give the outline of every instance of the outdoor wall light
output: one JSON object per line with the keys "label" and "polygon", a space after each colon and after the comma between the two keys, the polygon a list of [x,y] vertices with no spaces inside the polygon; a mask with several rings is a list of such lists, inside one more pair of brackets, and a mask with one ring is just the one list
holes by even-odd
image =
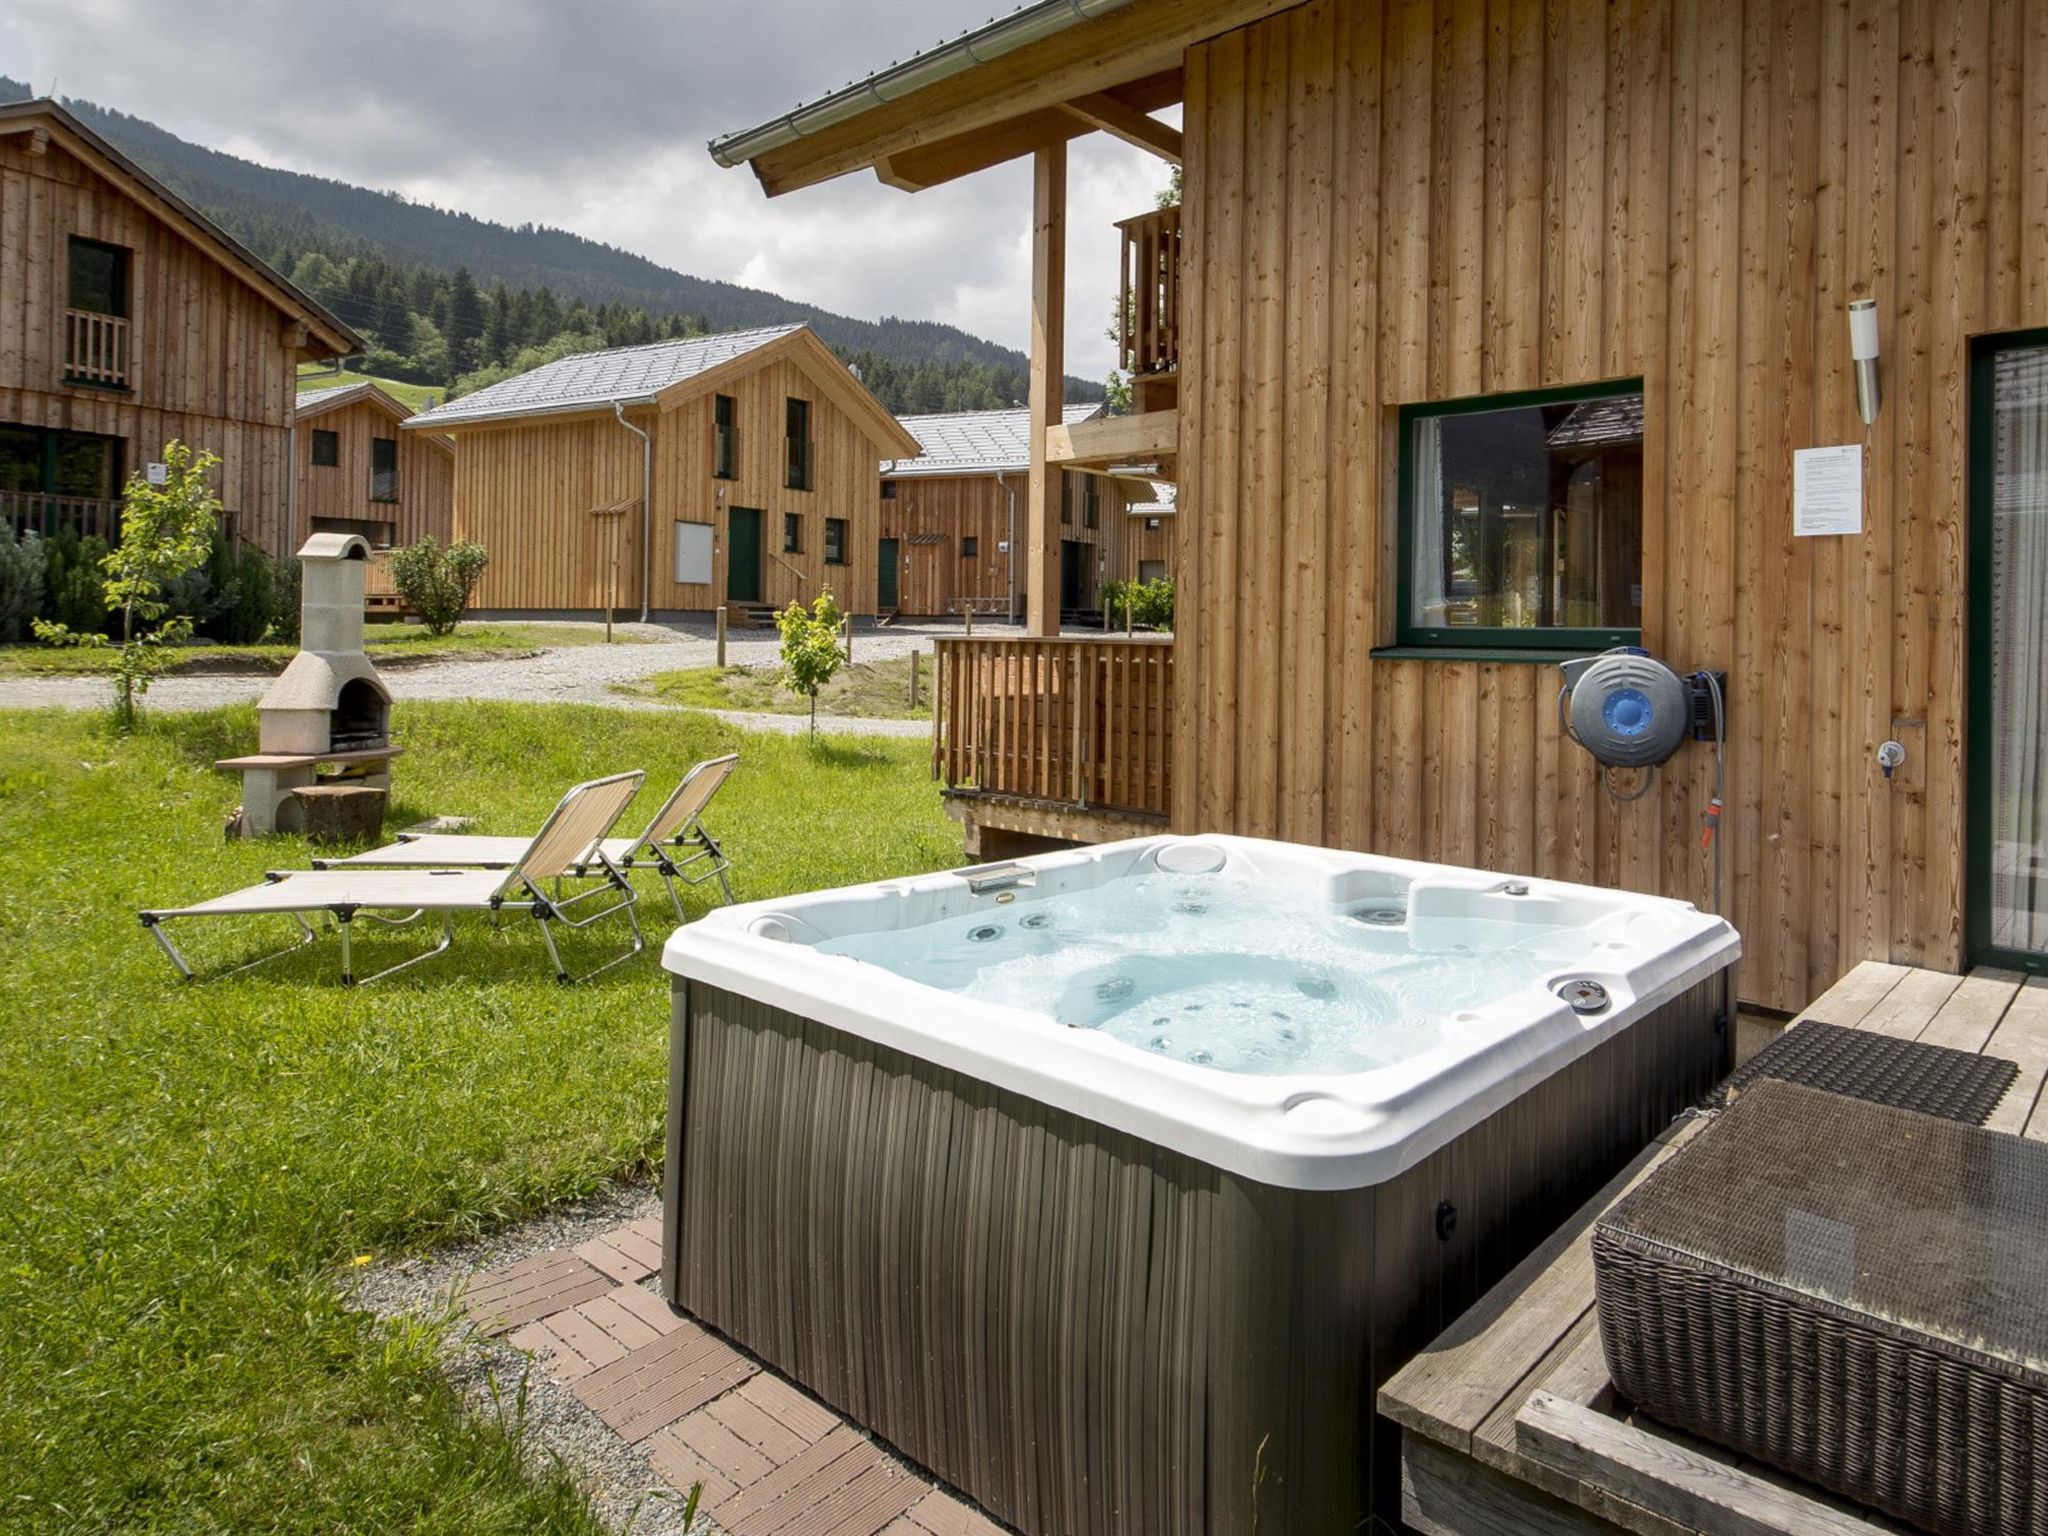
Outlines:
{"label": "outdoor wall light", "polygon": [[1854,364],[1857,399],[1860,418],[1865,425],[1875,424],[1880,408],[1878,317],[1875,298],[1863,298],[1850,301],[1848,308],[1851,353]]}

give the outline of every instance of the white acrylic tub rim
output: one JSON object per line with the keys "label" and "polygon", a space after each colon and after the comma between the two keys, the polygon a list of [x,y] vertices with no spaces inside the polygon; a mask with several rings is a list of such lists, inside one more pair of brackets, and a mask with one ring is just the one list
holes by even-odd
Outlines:
{"label": "white acrylic tub rim", "polygon": [[[1741,944],[1732,926],[1684,902],[1591,887],[1245,838],[1151,837],[1017,860],[1032,883],[974,893],[963,869],[718,909],[672,934],[662,957],[667,970],[929,1061],[1265,1183],[1293,1189],[1356,1189],[1386,1181],[1436,1151],[1524,1092],[1738,958]],[[1230,877],[1312,883],[1347,906],[1402,901],[1412,917],[1438,911],[1507,920],[1578,921],[1597,936],[1594,952],[1492,1002],[1445,1018],[1440,1045],[1394,1065],[1349,1075],[1248,1076],[1181,1062],[1017,1008],[973,1000],[801,942],[906,926],[1025,903],[1160,865],[1181,873],[1208,865]],[[1555,996],[1551,987],[1574,976],[1597,980],[1610,994],[1605,1012],[1582,1017]]]}

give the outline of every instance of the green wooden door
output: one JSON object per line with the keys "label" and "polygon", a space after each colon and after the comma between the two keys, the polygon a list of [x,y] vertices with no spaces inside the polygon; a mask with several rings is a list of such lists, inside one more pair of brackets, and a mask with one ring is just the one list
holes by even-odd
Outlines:
{"label": "green wooden door", "polygon": [[878,542],[877,611],[888,612],[898,609],[900,563],[899,540],[885,537]]}
{"label": "green wooden door", "polygon": [[732,602],[750,603],[761,601],[762,533],[762,513],[758,508],[732,507],[729,513],[727,598]]}
{"label": "green wooden door", "polygon": [[1061,543],[1061,606],[1063,611],[1074,612],[1090,606],[1087,588],[1087,546],[1077,541],[1068,540]]}
{"label": "green wooden door", "polygon": [[1980,338],[1973,344],[1971,397],[1968,775],[1968,960],[2048,974],[2048,631],[2041,616],[2048,610],[2048,329]]}

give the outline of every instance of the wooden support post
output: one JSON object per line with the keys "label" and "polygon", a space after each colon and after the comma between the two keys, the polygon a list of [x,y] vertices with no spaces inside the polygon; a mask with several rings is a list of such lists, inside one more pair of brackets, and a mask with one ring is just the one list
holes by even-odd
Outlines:
{"label": "wooden support post", "polygon": [[1029,386],[1029,465],[1027,499],[1027,632],[1034,636],[1052,636],[1060,633],[1060,469],[1048,463],[1046,433],[1063,421],[1064,325],[1067,168],[1066,146],[1063,142],[1035,151],[1032,241],[1032,299]]}
{"label": "wooden support post", "polygon": [[919,652],[914,648],[909,655],[909,669],[907,699],[909,706],[914,710],[918,701],[919,661]]}
{"label": "wooden support post", "polygon": [[853,635],[852,614],[847,614],[842,619],[841,627],[843,648],[846,662],[851,665],[853,659],[853,646],[852,639]]}
{"label": "wooden support post", "polygon": [[726,606],[720,604],[715,611],[716,657],[716,665],[721,671],[727,666],[727,640],[728,612]]}
{"label": "wooden support post", "polygon": [[974,624],[974,610],[970,605],[964,613],[965,627],[964,632],[966,637],[971,638],[973,634]]}

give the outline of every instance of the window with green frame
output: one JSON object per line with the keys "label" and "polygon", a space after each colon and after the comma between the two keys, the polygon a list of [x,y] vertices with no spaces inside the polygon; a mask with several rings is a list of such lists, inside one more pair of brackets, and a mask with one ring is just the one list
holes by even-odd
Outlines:
{"label": "window with green frame", "polygon": [[1399,413],[1397,633],[1401,646],[1560,651],[1638,643],[1640,637],[1644,396],[1639,379],[1408,406]]}
{"label": "window with green frame", "polygon": [[714,478],[730,479],[736,478],[736,434],[735,419],[736,407],[734,397],[722,394],[714,395]]}
{"label": "window with green frame", "polygon": [[68,238],[68,308],[89,313],[126,318],[129,312],[129,251],[123,247],[74,235]]}
{"label": "window with green frame", "polygon": [[812,490],[811,406],[809,401],[798,397],[786,397],[786,489]]}

